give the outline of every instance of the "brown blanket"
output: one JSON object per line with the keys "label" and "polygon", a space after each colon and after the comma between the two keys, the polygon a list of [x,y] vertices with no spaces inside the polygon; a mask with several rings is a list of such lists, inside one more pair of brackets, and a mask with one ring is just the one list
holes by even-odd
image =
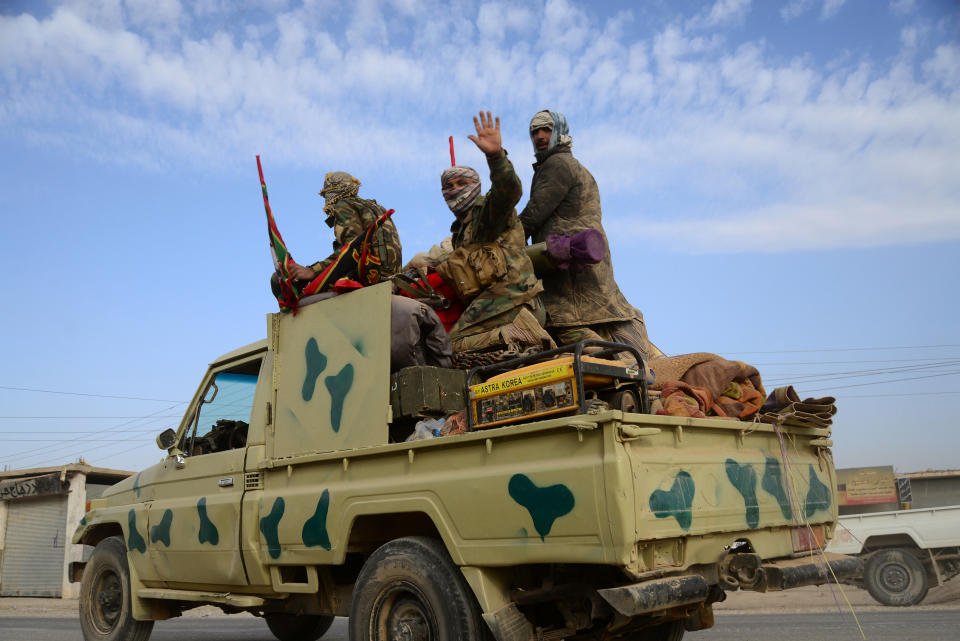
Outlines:
{"label": "brown blanket", "polygon": [[[708,392],[710,402],[705,409],[705,415],[749,419],[762,407],[766,395],[758,369],[740,361],[732,361],[710,353],[696,353],[671,357],[665,357],[651,360],[648,364],[655,374],[655,383],[650,387],[664,390],[664,409],[672,415],[691,416],[686,413],[672,414],[671,408],[677,411],[686,411],[678,405],[667,405],[667,383],[677,381]],[[684,390],[688,395],[690,390]]]}

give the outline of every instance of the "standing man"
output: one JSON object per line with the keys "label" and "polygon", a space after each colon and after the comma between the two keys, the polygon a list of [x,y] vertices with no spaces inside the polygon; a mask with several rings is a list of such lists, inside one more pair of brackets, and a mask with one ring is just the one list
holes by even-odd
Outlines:
{"label": "standing man", "polygon": [[[367,228],[386,210],[374,200],[360,198],[356,195],[361,184],[359,180],[344,171],[327,172],[321,194],[325,199],[326,224],[334,229],[333,253],[327,258],[307,267],[295,264],[291,270],[291,276],[301,280],[311,281],[336,259],[342,247],[366,232]],[[402,248],[396,227],[392,219],[387,219],[376,232],[372,250],[380,262],[379,277],[388,277],[400,272],[402,264]]]}
{"label": "standing man", "polygon": [[543,301],[548,313],[548,328],[558,344],[567,344],[586,339],[598,339],[629,343],[636,347],[648,358],[663,354],[648,339],[641,312],[630,305],[615,282],[609,249],[601,222],[601,208],[599,192],[595,179],[571,154],[572,143],[565,117],[558,112],[543,110],[533,116],[529,130],[536,157],[530,199],[519,217],[526,235],[532,237],[533,243],[543,242],[549,234],[569,235],[592,227],[601,233],[607,246],[603,260],[576,273],[571,270],[558,270],[543,277]]}
{"label": "standing man", "polygon": [[543,328],[545,314],[538,295],[543,288],[525,251],[525,234],[514,207],[522,195],[522,185],[502,146],[499,117],[494,120],[489,111],[473,118],[477,135],[468,136],[485,155],[490,171],[491,189],[482,196],[479,174],[473,168],[458,165],[446,169],[441,176],[442,194],[455,217],[451,227],[453,249],[435,269],[458,293],[467,306],[449,333],[456,352],[472,352],[507,347],[523,348],[550,343],[550,337]]}

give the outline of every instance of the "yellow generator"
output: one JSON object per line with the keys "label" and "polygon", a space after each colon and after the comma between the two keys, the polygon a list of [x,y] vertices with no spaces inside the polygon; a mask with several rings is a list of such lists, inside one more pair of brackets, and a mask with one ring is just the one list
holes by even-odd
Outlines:
{"label": "yellow generator", "polygon": [[[473,369],[467,376],[468,402],[468,429],[481,429],[562,414],[588,413],[591,408],[599,405],[630,412],[646,412],[648,408],[645,365],[641,355],[630,345],[602,341],[588,340],[533,355]],[[634,355],[635,363],[627,362],[615,357],[624,352]],[[588,356],[582,353],[586,347],[601,348]]]}

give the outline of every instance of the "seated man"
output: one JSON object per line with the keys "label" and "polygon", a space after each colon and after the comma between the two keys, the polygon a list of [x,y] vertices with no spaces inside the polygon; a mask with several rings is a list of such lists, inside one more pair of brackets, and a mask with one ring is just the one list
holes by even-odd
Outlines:
{"label": "seated man", "polygon": [[543,277],[544,290],[543,299],[549,317],[548,328],[559,344],[567,344],[586,339],[600,339],[631,344],[647,358],[663,355],[661,351],[649,341],[641,312],[629,304],[616,283],[605,233],[601,221],[600,195],[594,176],[571,154],[572,142],[564,115],[545,110],[534,115],[529,130],[536,157],[529,201],[519,217],[526,235],[531,237],[533,243],[543,242],[551,235],[569,235],[591,228],[597,230],[603,237],[603,259],[596,263],[588,265],[581,271],[557,270]]}
{"label": "seated man", "polygon": [[[291,268],[291,274],[294,278],[306,281],[312,280],[336,259],[342,247],[366,232],[367,228],[386,210],[374,200],[359,198],[357,195],[361,182],[346,172],[337,171],[326,174],[323,188],[320,193],[325,199],[326,224],[334,229],[333,253],[327,258],[308,267],[296,264]],[[400,271],[402,264],[402,249],[396,226],[391,219],[387,219],[374,236],[373,251],[380,263],[379,277],[388,277]]]}
{"label": "seated man", "polygon": [[442,194],[455,219],[451,226],[453,251],[436,265],[436,270],[457,292],[466,307],[449,332],[456,352],[480,351],[506,347],[519,349],[553,343],[543,328],[545,313],[537,295],[543,290],[525,250],[525,236],[514,207],[522,195],[522,185],[502,147],[499,116],[495,123],[489,111],[474,120],[477,136],[468,136],[486,156],[492,184],[486,195],[482,195],[479,175],[473,168],[458,165],[446,169],[441,176]]}

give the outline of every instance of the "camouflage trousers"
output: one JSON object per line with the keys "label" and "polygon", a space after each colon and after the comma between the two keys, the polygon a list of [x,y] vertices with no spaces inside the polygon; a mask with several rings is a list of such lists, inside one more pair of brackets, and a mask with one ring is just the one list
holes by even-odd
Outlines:
{"label": "camouflage trousers", "polygon": [[529,347],[554,347],[553,342],[549,334],[544,328],[546,313],[537,296],[526,302],[481,322],[463,327],[459,321],[451,328],[450,335],[454,348],[454,352],[470,352],[513,347],[523,350]]}
{"label": "camouflage trousers", "polygon": [[665,354],[649,340],[645,326],[642,320],[635,318],[631,320],[597,324],[588,326],[556,327],[549,328],[551,333],[558,345],[570,344],[589,339],[609,341],[628,344],[638,349],[646,361]]}

